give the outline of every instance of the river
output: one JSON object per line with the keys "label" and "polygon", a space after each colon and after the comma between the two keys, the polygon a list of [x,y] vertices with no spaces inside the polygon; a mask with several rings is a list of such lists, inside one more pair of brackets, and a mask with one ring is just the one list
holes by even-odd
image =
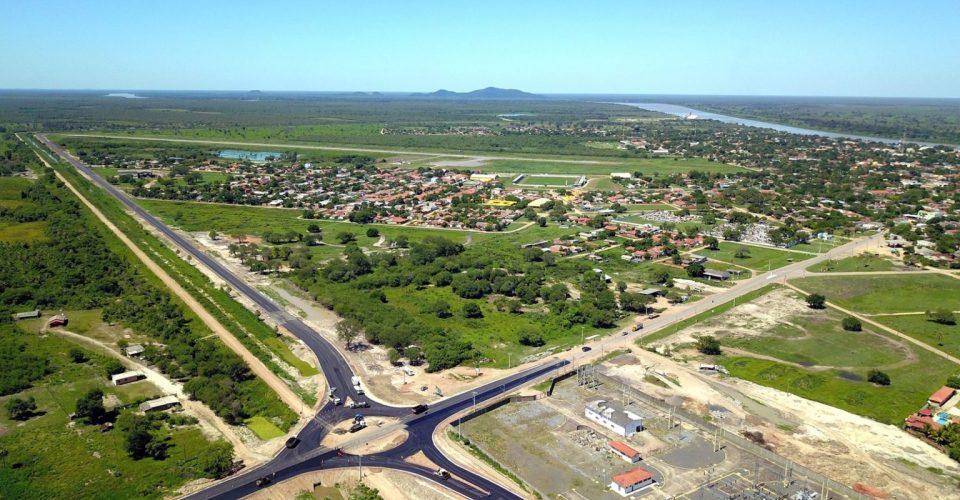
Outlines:
{"label": "river", "polygon": [[[745,126],[771,129],[782,132],[804,135],[811,135],[842,139],[851,139],[892,144],[899,144],[900,140],[894,139],[872,137],[808,129],[761,121],[735,117],[702,111],[680,105],[661,103],[640,103],[618,102],[613,104],[631,106],[650,111],[660,112],[681,117],[695,115],[697,119],[709,119],[727,123]],[[923,145],[933,145],[935,144],[912,141],[907,141]]]}

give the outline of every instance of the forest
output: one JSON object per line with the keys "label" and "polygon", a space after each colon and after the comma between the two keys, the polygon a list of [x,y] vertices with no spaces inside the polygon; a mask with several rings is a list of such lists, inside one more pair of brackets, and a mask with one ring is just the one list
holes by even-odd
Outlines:
{"label": "forest", "polygon": [[[91,218],[50,171],[21,191],[21,198],[28,203],[0,211],[0,220],[21,221],[26,218],[46,221],[46,237],[40,241],[0,244],[0,318],[9,322],[13,312],[35,309],[101,309],[104,321],[121,324],[156,340],[143,357],[173,379],[185,381],[188,392],[205,403],[230,424],[242,424],[244,419],[261,413],[269,402],[262,399],[261,381],[257,380],[238,356],[221,344],[200,340],[207,331],[187,318],[182,306],[173,302],[170,294],[145,280],[134,266],[111,249]],[[43,360],[20,356],[16,358],[18,369],[4,377],[4,393],[28,387],[31,381],[44,374]],[[289,411],[281,416],[284,426],[290,426],[296,417]],[[9,353],[3,352],[0,356],[9,359]]]}

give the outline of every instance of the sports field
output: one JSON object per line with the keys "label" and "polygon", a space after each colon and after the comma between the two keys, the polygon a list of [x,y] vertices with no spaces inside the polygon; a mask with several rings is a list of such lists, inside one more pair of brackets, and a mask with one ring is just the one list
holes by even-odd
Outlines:
{"label": "sports field", "polygon": [[[810,254],[780,250],[776,248],[741,244],[725,241],[721,241],[718,250],[703,249],[697,251],[698,254],[714,260],[718,260],[749,268],[758,271],[772,270],[800,261],[812,258]],[[738,250],[743,250],[748,254],[744,257],[736,257]]]}
{"label": "sports field", "polygon": [[524,185],[536,185],[555,186],[559,187],[568,186],[572,187],[578,180],[579,176],[558,176],[536,175],[530,175],[523,178],[519,184]]}

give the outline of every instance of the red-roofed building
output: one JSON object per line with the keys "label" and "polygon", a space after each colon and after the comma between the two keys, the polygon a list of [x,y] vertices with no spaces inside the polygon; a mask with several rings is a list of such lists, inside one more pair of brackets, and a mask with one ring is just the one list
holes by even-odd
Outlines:
{"label": "red-roofed building", "polygon": [[640,460],[641,456],[639,452],[628,445],[620,441],[610,441],[609,444],[612,449],[623,459],[631,463],[635,463]]}
{"label": "red-roofed building", "polygon": [[655,482],[650,472],[640,467],[637,467],[630,470],[613,476],[610,488],[622,496],[627,496],[635,492],[652,485]]}
{"label": "red-roofed building", "polygon": [[950,387],[944,386],[929,397],[928,400],[929,403],[938,406],[944,406],[951,397],[953,397],[956,392],[956,390]]}

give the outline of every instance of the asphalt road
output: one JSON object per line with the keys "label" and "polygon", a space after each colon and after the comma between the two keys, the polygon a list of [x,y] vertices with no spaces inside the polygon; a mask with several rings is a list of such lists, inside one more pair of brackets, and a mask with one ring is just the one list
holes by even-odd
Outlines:
{"label": "asphalt road", "polygon": [[[575,351],[567,359],[551,358],[540,364],[471,391],[450,397],[433,404],[425,414],[413,415],[410,408],[394,407],[371,401],[371,407],[363,410],[352,410],[326,402],[298,435],[302,443],[294,449],[285,449],[271,461],[243,473],[214,483],[209,487],[188,497],[192,499],[222,499],[239,498],[258,490],[255,480],[269,475],[274,483],[314,470],[366,465],[406,471],[439,483],[468,498],[518,498],[513,493],[485,478],[459,466],[440,453],[432,441],[433,432],[440,423],[456,413],[504,394],[570,364],[578,356],[588,359],[602,353],[605,348],[614,348],[709,310],[768,284],[802,276],[811,265],[878,244],[881,235],[849,242],[828,252],[740,282],[736,286],[713,295],[677,312],[646,321],[644,329],[624,336],[610,336],[589,345],[601,349],[588,354]],[[41,135],[36,135],[39,140],[190,255],[251,300],[265,313],[273,315],[283,326],[300,339],[315,353],[330,387],[335,387],[340,398],[365,399],[354,392],[351,382],[352,372],[338,351],[315,331],[191,244],[134,202],[130,197],[101,178],[87,166]],[[408,439],[396,448],[362,458],[318,446],[331,427],[357,413],[372,416],[399,416],[409,435]],[[402,460],[420,450],[432,461],[466,482],[455,479],[441,480],[431,470]],[[363,444],[366,435],[374,437],[372,429],[363,429],[350,444]]]}

